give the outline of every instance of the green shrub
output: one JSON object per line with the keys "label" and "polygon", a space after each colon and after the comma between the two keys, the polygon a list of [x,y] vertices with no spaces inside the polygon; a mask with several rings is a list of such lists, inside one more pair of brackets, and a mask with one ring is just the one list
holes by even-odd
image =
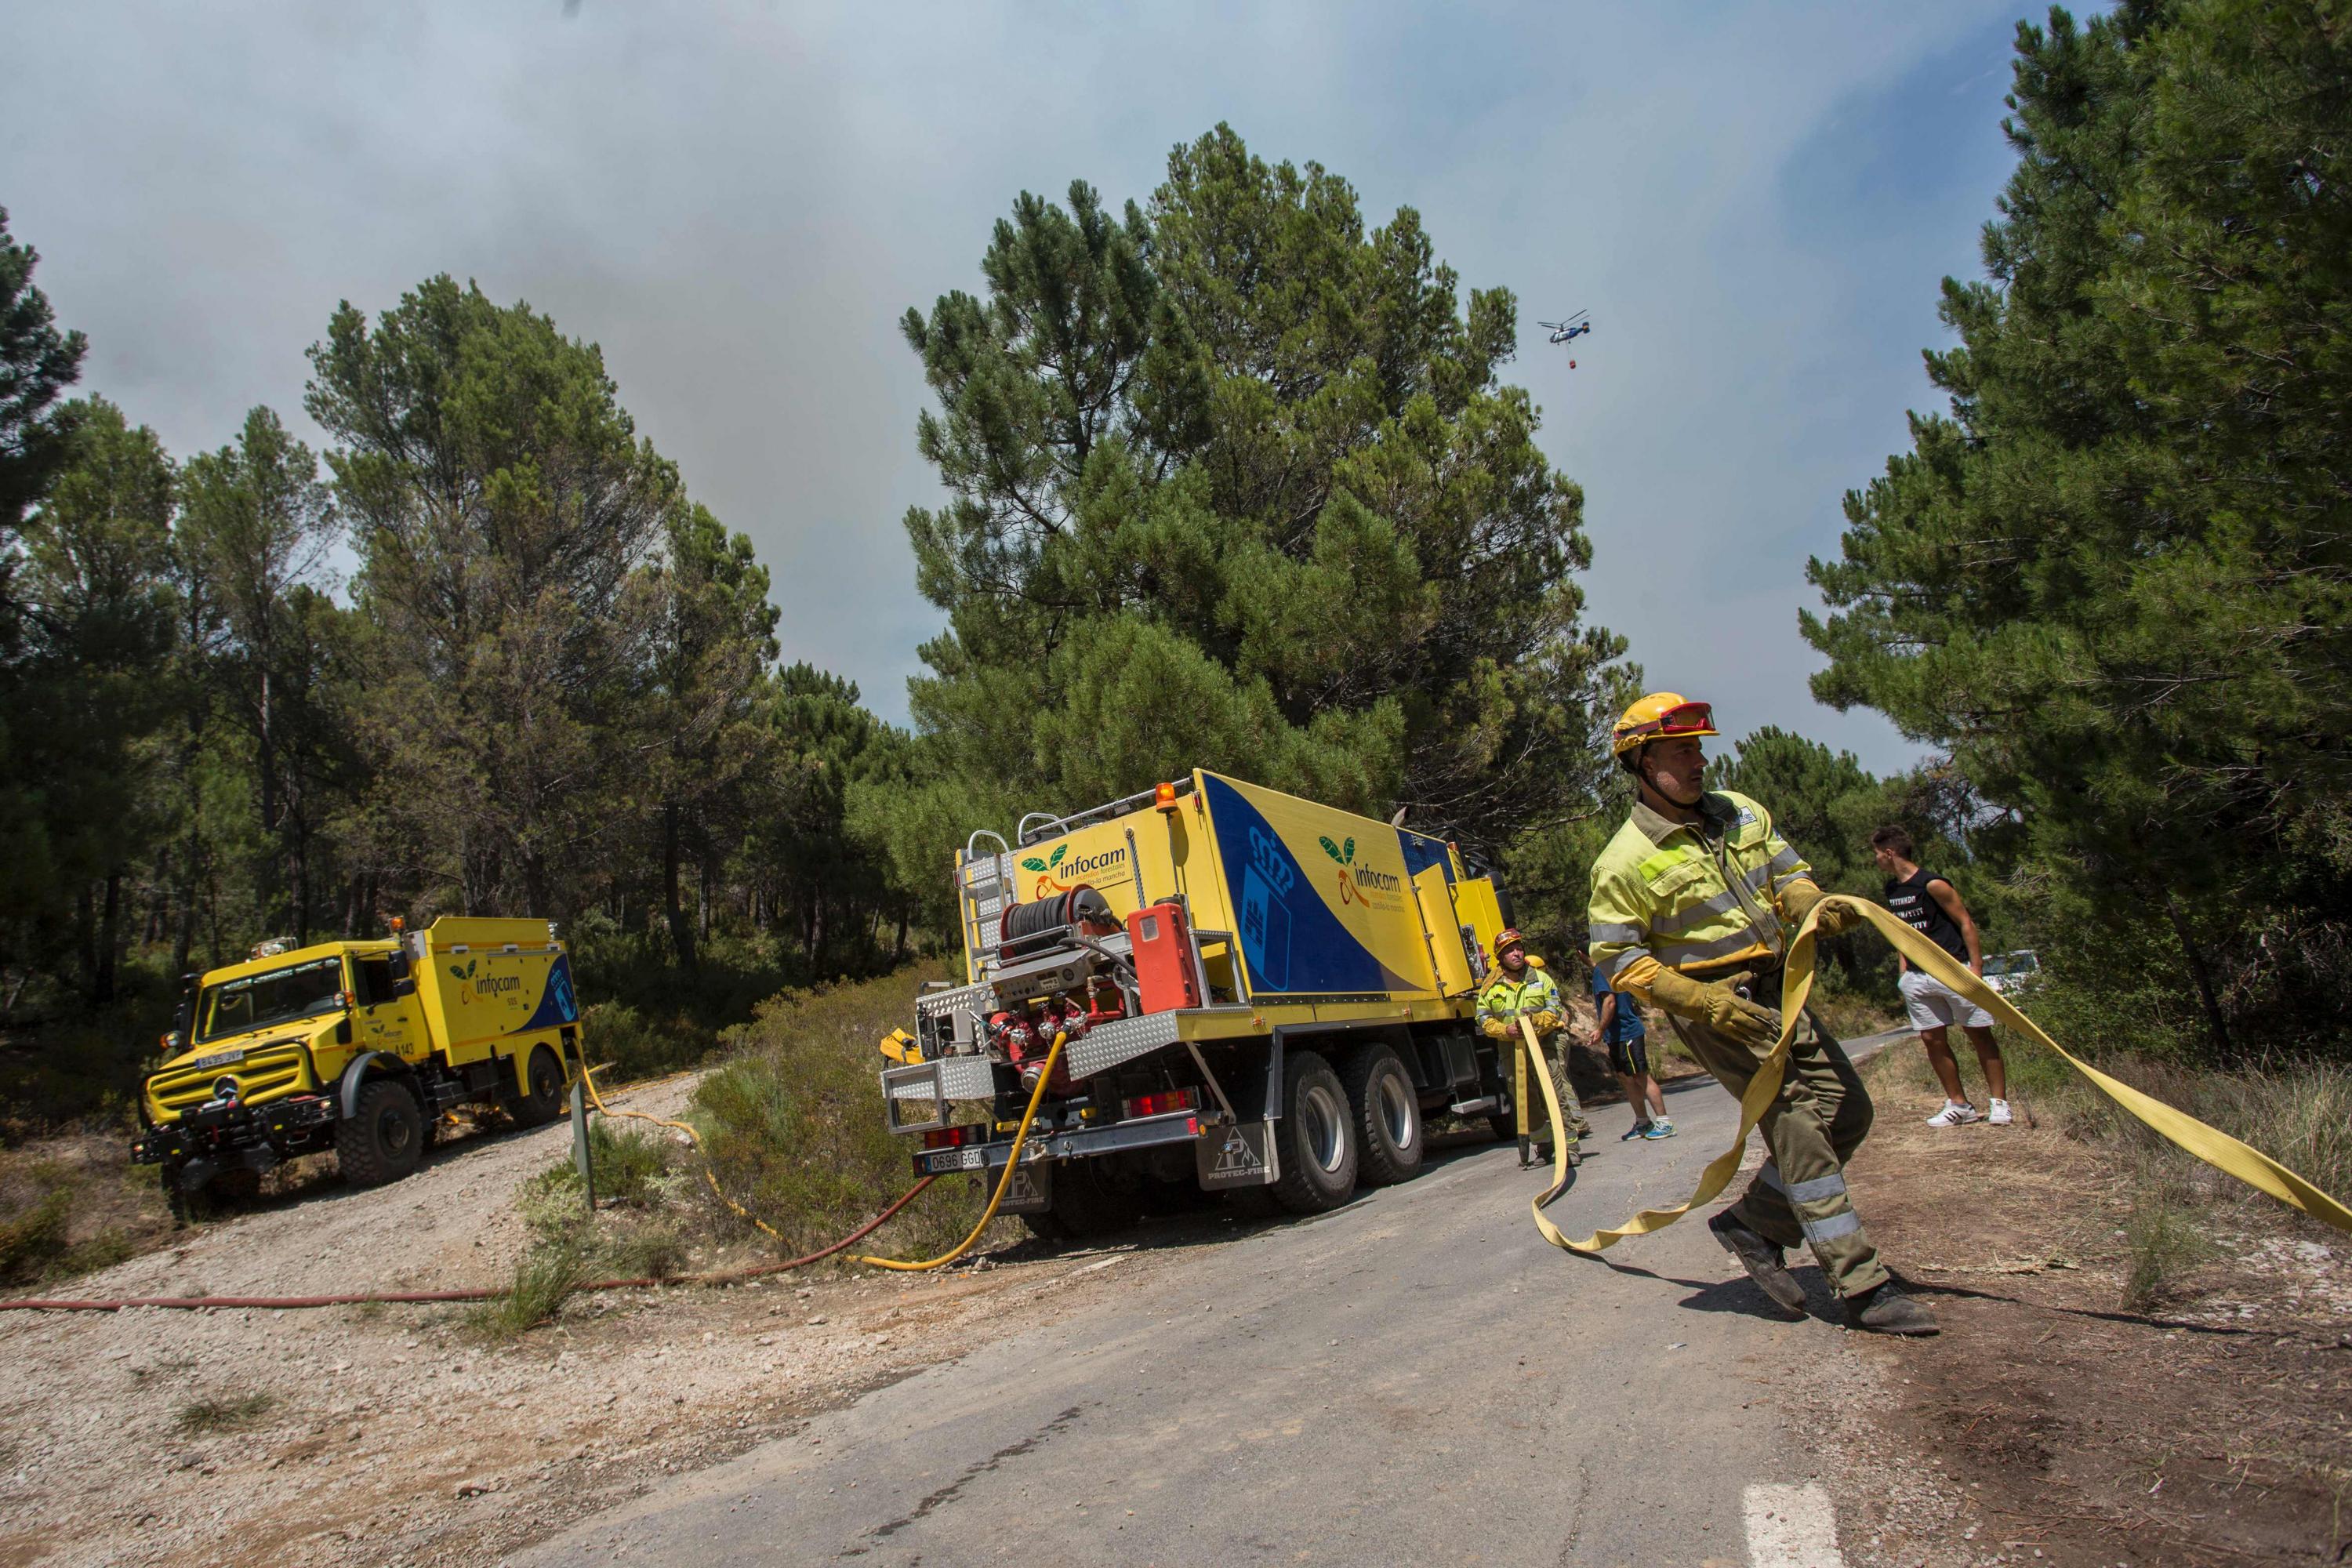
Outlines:
{"label": "green shrub", "polygon": [[475,1306],[467,1315],[467,1323],[478,1335],[488,1339],[509,1339],[555,1320],[565,1303],[591,1276],[590,1260],[584,1249],[567,1239],[533,1246],[519,1259],[509,1289]]}
{"label": "green shrub", "polygon": [[632,1005],[614,1001],[602,1001],[583,1008],[582,1022],[583,1040],[591,1062],[597,1065],[599,1088],[673,1072],[695,1066],[719,1047],[718,1034],[681,1013],[648,1017]]}
{"label": "green shrub", "polygon": [[[653,1197],[655,1183],[667,1172],[671,1146],[667,1134],[635,1121],[592,1115],[588,1136],[598,1204],[642,1205]],[[533,1179],[535,1186],[562,1191],[571,1205],[585,1209],[580,1196],[581,1178],[569,1155]]]}
{"label": "green shrub", "polygon": [[24,1284],[41,1279],[69,1252],[68,1237],[72,1205],[71,1192],[61,1186],[52,1186],[25,1210],[0,1222],[0,1283]]}
{"label": "green shrub", "polygon": [[[729,1033],[740,1058],[708,1076],[698,1088],[688,1114],[703,1133],[714,1170],[727,1193],[780,1232],[792,1253],[810,1251],[829,1244],[894,1201],[912,1184],[910,1140],[887,1131],[875,1073],[885,1064],[875,1048],[881,1036],[908,1023],[921,981],[942,976],[940,964],[915,965],[886,978],[780,995],[762,1005],[754,1022]],[[982,1203],[967,1181],[940,1181],[876,1239],[877,1249],[910,1257],[954,1244],[977,1218]]]}

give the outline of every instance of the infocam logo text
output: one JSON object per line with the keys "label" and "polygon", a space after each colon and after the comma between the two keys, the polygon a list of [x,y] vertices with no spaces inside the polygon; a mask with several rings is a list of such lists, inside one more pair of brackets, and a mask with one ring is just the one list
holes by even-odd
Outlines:
{"label": "infocam logo text", "polygon": [[1049,856],[1029,856],[1020,861],[1023,869],[1036,874],[1031,896],[1033,900],[1049,894],[1072,890],[1083,878],[1120,867],[1127,861],[1127,852],[1122,846],[1096,855],[1083,855],[1066,859],[1069,845],[1057,846]]}
{"label": "infocam logo text", "polygon": [[1397,875],[1355,863],[1356,840],[1350,836],[1343,844],[1336,844],[1328,837],[1320,837],[1318,841],[1324,852],[1340,866],[1339,881],[1342,904],[1362,899],[1370,892],[1394,894],[1402,889],[1402,880]]}

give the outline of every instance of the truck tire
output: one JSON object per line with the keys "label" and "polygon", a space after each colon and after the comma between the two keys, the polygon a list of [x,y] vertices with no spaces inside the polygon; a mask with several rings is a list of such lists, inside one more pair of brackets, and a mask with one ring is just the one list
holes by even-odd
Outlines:
{"label": "truck tire", "polygon": [[1423,1163],[1425,1145],[1418,1093],[1395,1050],[1387,1045],[1364,1047],[1348,1058],[1341,1076],[1355,1122],[1359,1150],[1359,1177],[1365,1185],[1388,1185],[1408,1181],[1419,1173]]}
{"label": "truck tire", "polygon": [[527,1060],[527,1086],[521,1097],[513,1104],[512,1114],[518,1125],[528,1129],[548,1124],[565,1113],[565,1079],[560,1060],[552,1050],[543,1045],[534,1048]]}
{"label": "truck tire", "polygon": [[1273,1189],[1277,1203],[1293,1214],[1316,1214],[1338,1208],[1352,1195],[1357,1184],[1359,1153],[1356,1122],[1345,1087],[1319,1052],[1300,1049],[1286,1056],[1283,1114],[1275,1132],[1279,1141],[1281,1173]]}
{"label": "truck tire", "polygon": [[174,1163],[165,1163],[159,1168],[162,1191],[174,1228],[184,1228],[210,1215],[210,1205],[204,1194],[188,1192],[180,1183],[181,1167]]}
{"label": "truck tire", "polygon": [[424,1141],[423,1114],[414,1093],[399,1079],[379,1078],[362,1084],[356,1100],[355,1115],[336,1124],[335,1139],[339,1166],[347,1183],[356,1186],[373,1186],[397,1180],[414,1172],[422,1158]]}

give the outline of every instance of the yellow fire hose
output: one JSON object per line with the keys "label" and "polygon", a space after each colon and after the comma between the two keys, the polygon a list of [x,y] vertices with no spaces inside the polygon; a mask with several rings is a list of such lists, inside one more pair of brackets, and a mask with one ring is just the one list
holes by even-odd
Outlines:
{"label": "yellow fire hose", "polygon": [[[1814,979],[1815,929],[1822,910],[1836,904],[1859,912],[1912,963],[1992,1014],[1997,1019],[2048,1048],[2145,1124],[2201,1161],[2309,1215],[2344,1231],[2352,1231],[2352,1209],[2256,1149],[2087,1065],[2067,1052],[1999,993],[1888,910],[1852,896],[1830,895],[1808,913],[1789,951],[1783,972],[1782,1033],[1742,1096],[1739,1129],[1729,1147],[1707,1164],[1691,1198],[1681,1204],[1642,1211],[1622,1224],[1578,1240],[1570,1239],[1540,1212],[1565,1184],[1566,1177],[1533,1202],[1530,1211],[1544,1239],[1563,1249],[1593,1256],[1625,1237],[1656,1232],[1720,1194],[1738,1168],[1747,1138],[1779,1094],[1788,1056]],[[1548,1101],[1556,1141],[1565,1132],[1562,1114],[1548,1073],[1535,1073]]]}
{"label": "yellow fire hose", "polygon": [[1003,1171],[981,1217],[965,1238],[949,1252],[927,1260],[902,1260],[867,1255],[854,1255],[850,1260],[897,1271],[922,1271],[941,1268],[957,1260],[973,1247],[993,1219],[1019,1165],[1021,1153],[1032,1124],[1061,1057],[1066,1038],[1066,1033],[1057,1031],[1015,1135]]}
{"label": "yellow fire hose", "polygon": [[[1539,1211],[1569,1185],[1581,1159],[1569,1152],[1576,1146],[1565,1142],[1567,1129],[1550,1072],[1541,1058],[1538,1041],[1531,1021],[1523,1016],[1517,1020],[1523,1039],[1518,1073],[1519,1116],[1522,1128],[1527,1122],[1526,1079],[1531,1077],[1539,1081],[1548,1106],[1554,1142],[1554,1158],[1558,1174],[1555,1183],[1533,1201],[1538,1224],[1547,1224]],[[1522,1164],[1526,1164],[1527,1136],[1521,1133]],[[1531,1058],[1536,1064],[1531,1070],[1527,1064]]]}

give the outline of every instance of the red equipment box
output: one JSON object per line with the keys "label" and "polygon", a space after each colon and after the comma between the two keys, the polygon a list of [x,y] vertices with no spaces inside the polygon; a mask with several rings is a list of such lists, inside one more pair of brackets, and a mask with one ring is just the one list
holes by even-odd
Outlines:
{"label": "red equipment box", "polygon": [[1142,1013],[1154,1013],[1169,1009],[1197,1007],[1202,1005],[1199,976],[1194,963],[1183,906],[1168,902],[1149,906],[1127,917]]}

